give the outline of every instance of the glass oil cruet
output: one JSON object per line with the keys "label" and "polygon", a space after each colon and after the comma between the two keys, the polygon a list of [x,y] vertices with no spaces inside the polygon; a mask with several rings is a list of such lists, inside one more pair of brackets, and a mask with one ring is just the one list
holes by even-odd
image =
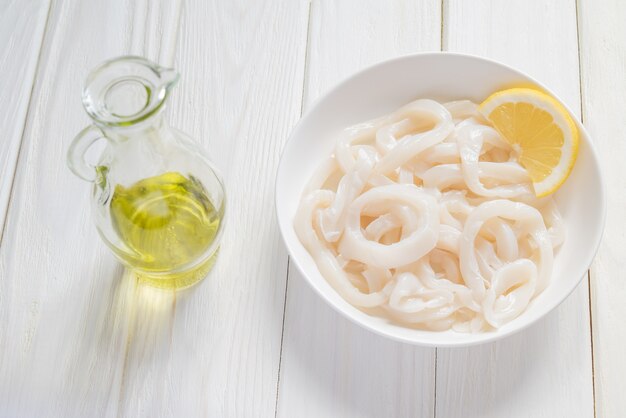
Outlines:
{"label": "glass oil cruet", "polygon": [[[121,261],[135,271],[138,279],[157,287],[178,289],[190,286],[205,277],[214,263],[223,229],[225,208],[225,192],[221,178],[200,147],[185,134],[169,126],[163,116],[163,110],[170,91],[178,79],[178,73],[172,69],[162,67],[141,57],[123,56],[103,63],[89,74],[82,95],[83,106],[94,122],[78,134],[68,150],[68,165],[77,176],[93,183],[92,208],[95,223],[101,237]],[[107,143],[94,166],[84,157],[90,147],[101,138]]]}

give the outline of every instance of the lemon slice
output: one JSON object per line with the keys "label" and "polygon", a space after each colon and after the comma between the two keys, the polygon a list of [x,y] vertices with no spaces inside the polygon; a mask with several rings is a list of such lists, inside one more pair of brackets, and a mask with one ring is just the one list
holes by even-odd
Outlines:
{"label": "lemon slice", "polygon": [[527,170],[532,181],[535,193],[539,198],[555,192],[567,178],[577,157],[579,142],[579,135],[576,125],[565,108],[551,96],[540,91],[528,88],[513,88],[493,93],[479,107],[480,111],[512,146],[517,155],[519,163]]}

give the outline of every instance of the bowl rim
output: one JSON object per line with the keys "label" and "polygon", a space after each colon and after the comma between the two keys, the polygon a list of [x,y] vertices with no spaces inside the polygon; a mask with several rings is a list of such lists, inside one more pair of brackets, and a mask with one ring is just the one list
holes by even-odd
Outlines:
{"label": "bowl rim", "polygon": [[[431,51],[405,54],[370,64],[351,74],[321,93],[310,105],[291,130],[287,140],[282,148],[279,162],[276,174],[274,192],[275,214],[283,243],[288,251],[289,261],[288,265],[293,262],[310,287],[334,310],[353,323],[373,333],[392,340],[417,346],[434,348],[461,347],[469,347],[496,341],[520,332],[535,324],[552,312],[567,299],[580,284],[591,266],[596,256],[603,238],[606,223],[607,207],[606,187],[598,153],[590,135],[581,121],[566,103],[550,89],[533,77],[522,71],[496,60],[472,54],[443,51]],[[422,330],[432,334],[434,338],[430,340],[417,340],[395,334],[363,321],[334,303],[309,277],[287,241],[284,230],[286,226],[279,216],[279,180],[285,164],[285,151],[293,142],[304,122],[320,105],[323,101],[361,75],[379,68],[415,59],[448,56],[465,59],[481,61],[519,75],[526,79],[552,96],[564,107],[575,122],[581,134],[582,139],[589,148],[591,158],[597,162],[600,197],[599,201],[601,216],[597,224],[599,231],[588,260],[586,269],[577,280],[572,280],[568,287],[564,287],[564,292],[550,304],[544,313],[514,328],[492,332],[467,334],[481,337],[465,341],[442,341],[436,337],[441,332],[437,331]]]}

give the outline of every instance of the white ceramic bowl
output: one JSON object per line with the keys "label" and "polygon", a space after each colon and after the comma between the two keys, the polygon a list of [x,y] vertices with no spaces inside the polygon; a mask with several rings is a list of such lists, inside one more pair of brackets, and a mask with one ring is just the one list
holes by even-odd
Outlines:
{"label": "white ceramic bowl", "polygon": [[557,97],[547,88],[523,73],[496,62],[473,56],[449,53],[426,53],[400,57],[371,66],[342,82],[315,103],[294,129],[283,153],[277,175],[276,194],[277,215],[283,237],[293,262],[316,292],[335,309],[356,323],[381,335],[400,341],[427,346],[466,346],[495,340],[516,332],[535,322],[560,304],[573,290],[585,275],[599,246],[605,218],[605,197],[597,155],[583,126],[576,120],[581,136],[578,158],[571,175],[555,196],[567,226],[567,239],[556,256],[552,278],[548,288],[534,300],[523,314],[498,330],[473,334],[458,333],[453,331],[439,332],[411,329],[365,313],[346,302],[327,282],[320,274],[313,260],[299,241],[293,229],[293,220],[304,187],[316,167],[333,151],[335,135],[345,127],[388,113],[413,100],[420,98],[430,98],[441,101],[469,99],[479,103],[493,92],[508,87],[523,85],[534,85]]}

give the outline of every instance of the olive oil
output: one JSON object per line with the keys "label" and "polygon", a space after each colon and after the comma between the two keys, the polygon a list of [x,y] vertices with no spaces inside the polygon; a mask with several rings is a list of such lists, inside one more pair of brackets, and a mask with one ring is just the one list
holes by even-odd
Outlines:
{"label": "olive oil", "polygon": [[193,176],[186,177],[178,172],[168,172],[160,175],[144,179],[128,187],[117,184],[111,199],[111,215],[113,226],[125,248],[116,251],[121,258],[137,270],[139,278],[155,286],[167,288],[179,288],[186,287],[202,279],[214,264],[216,254],[206,254],[216,237],[223,214],[223,205],[219,208],[215,208],[202,184]]}

